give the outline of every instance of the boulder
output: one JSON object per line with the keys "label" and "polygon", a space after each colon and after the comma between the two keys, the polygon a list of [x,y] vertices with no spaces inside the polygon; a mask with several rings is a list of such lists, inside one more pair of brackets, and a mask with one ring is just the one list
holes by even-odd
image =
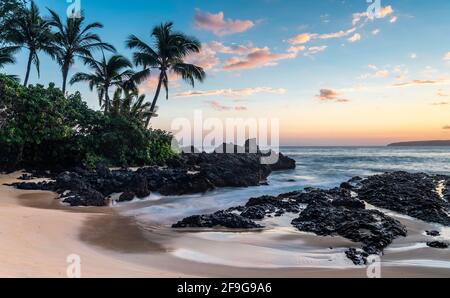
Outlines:
{"label": "boulder", "polygon": [[223,227],[233,229],[248,229],[263,228],[251,220],[242,216],[236,214],[223,211],[220,211],[213,214],[207,215],[199,215],[188,217],[177,223],[172,226],[174,228],[206,228]]}
{"label": "boulder", "polygon": [[369,177],[359,182],[358,186],[355,190],[361,200],[363,200],[374,206],[390,210],[422,220],[441,224],[446,226],[450,226],[450,203],[446,200],[441,198],[437,191],[439,182],[450,177],[435,176],[419,173],[394,172]]}

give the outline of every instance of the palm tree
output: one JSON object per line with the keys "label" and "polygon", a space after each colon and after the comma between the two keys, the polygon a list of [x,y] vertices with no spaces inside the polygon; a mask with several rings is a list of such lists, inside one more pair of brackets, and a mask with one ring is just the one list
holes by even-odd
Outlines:
{"label": "palm tree", "polygon": [[[133,35],[129,37],[126,43],[129,48],[138,50],[134,54],[133,59],[136,66],[143,66],[145,75],[149,75],[152,69],[159,69],[159,77],[156,92],[150,110],[153,114],[155,112],[156,104],[163,86],[166,92],[166,99],[168,99],[169,81],[168,72],[172,72],[178,75],[191,85],[195,87],[195,80],[202,82],[206,76],[205,72],[202,67],[191,64],[185,63],[185,58],[190,54],[195,53],[199,53],[201,49],[201,44],[196,38],[190,37],[178,32],[172,31],[173,23],[169,22],[156,27],[152,31],[152,35],[154,43],[154,48],[142,41],[137,37]],[[147,120],[147,127],[152,115],[151,113]]]}
{"label": "palm tree", "polygon": [[145,123],[147,118],[151,115],[151,106],[150,102],[145,102],[145,95],[139,95],[139,93],[135,91],[130,91],[118,88],[115,93],[113,98],[112,105],[111,113],[114,115],[120,115],[124,116],[138,119],[144,123]]}
{"label": "palm tree", "polygon": [[80,18],[68,18],[65,24],[63,23],[58,15],[53,11],[49,9],[52,17],[51,25],[56,28],[56,32],[54,35],[55,44],[58,49],[57,54],[58,62],[61,68],[63,81],[62,85],[62,89],[65,94],[66,89],[68,74],[71,67],[74,63],[76,57],[92,57],[92,50],[106,50],[115,52],[115,48],[110,44],[102,42],[99,36],[91,32],[92,29],[103,28],[103,25],[97,22],[84,26],[84,15]]}
{"label": "palm tree", "polygon": [[0,48],[0,68],[2,68],[7,64],[11,64],[15,63],[15,60],[14,55],[19,49],[19,47],[9,46],[11,47],[8,47]]}
{"label": "palm tree", "polygon": [[102,60],[98,61],[90,57],[85,57],[83,58],[86,65],[90,67],[93,71],[93,73],[77,73],[71,78],[70,85],[79,82],[89,82],[89,86],[92,91],[95,86],[98,92],[100,106],[104,106],[105,114],[109,111],[111,104],[109,93],[110,88],[114,86],[117,87],[121,87],[128,79],[134,75],[134,72],[131,70],[132,64],[128,59],[120,55],[114,55],[107,60],[103,54]]}
{"label": "palm tree", "polygon": [[20,16],[13,20],[7,34],[7,41],[15,45],[26,48],[29,52],[26,73],[24,81],[25,87],[28,83],[31,68],[31,64],[34,63],[39,77],[40,75],[40,62],[38,54],[39,51],[43,51],[53,57],[55,54],[55,49],[53,45],[53,39],[50,28],[50,24],[41,17],[37,5],[32,1],[29,9],[26,9]]}

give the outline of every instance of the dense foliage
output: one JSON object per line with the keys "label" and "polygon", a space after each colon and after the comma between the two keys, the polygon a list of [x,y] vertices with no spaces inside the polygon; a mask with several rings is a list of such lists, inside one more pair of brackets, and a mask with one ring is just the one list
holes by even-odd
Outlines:
{"label": "dense foliage", "polygon": [[[92,168],[101,162],[111,166],[136,166],[162,164],[174,155],[171,146],[172,136],[167,132],[148,129],[151,117],[156,117],[156,103],[163,87],[168,99],[169,83],[168,72],[173,72],[193,86],[195,81],[202,82],[206,76],[202,67],[184,62],[186,57],[201,50],[201,43],[195,38],[173,30],[173,23],[166,23],[155,27],[152,32],[152,45],[148,45],[132,34],[127,41],[127,46],[135,50],[133,57],[134,65],[143,68],[137,72],[127,58],[117,53],[114,46],[103,41],[97,33],[103,26],[100,22],[86,23],[83,15],[79,18],[61,18],[55,11],[48,9],[49,16],[43,16],[33,0],[0,0],[0,68],[16,62],[15,54],[24,49],[28,55],[26,72],[21,85],[17,76],[0,74],[0,169],[25,167],[34,168],[56,168],[63,169],[84,164]],[[33,63],[39,76],[41,54],[46,54],[59,64],[62,76],[62,89],[56,88],[52,82],[47,88],[41,85],[28,85]],[[91,90],[96,88],[103,111],[94,111],[83,101],[79,92],[70,95],[65,92],[68,83],[88,82]],[[139,86],[153,72],[158,73],[158,84],[153,101],[147,101],[145,96],[139,92]],[[91,71],[84,73],[80,72],[69,78],[69,72],[78,60],[84,61]],[[100,60],[93,55],[98,50],[102,55]],[[105,57],[105,52],[114,54]]]}
{"label": "dense foliage", "polygon": [[111,166],[137,166],[162,163],[173,155],[170,145],[172,137],[166,132],[146,129],[139,119],[122,115],[105,114],[90,109],[78,93],[65,97],[61,90],[51,84],[46,88],[40,85],[25,87],[5,76],[0,76],[0,162],[2,167],[18,167],[65,168],[84,164],[88,166],[94,166],[99,162],[104,162]]}

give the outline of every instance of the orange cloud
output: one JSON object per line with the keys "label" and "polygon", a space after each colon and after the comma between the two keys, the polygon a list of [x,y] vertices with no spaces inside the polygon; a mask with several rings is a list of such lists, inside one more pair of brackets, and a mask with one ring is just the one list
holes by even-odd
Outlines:
{"label": "orange cloud", "polygon": [[352,42],[360,41],[361,39],[361,35],[358,33],[355,34],[348,39],[348,41],[354,43]]}
{"label": "orange cloud", "polygon": [[391,5],[384,7],[381,8],[379,15],[379,17],[384,18],[389,15],[393,13],[394,13],[394,11]]}
{"label": "orange cloud", "polygon": [[[352,23],[354,26],[358,24],[359,22],[363,20],[366,21],[369,19],[367,12],[362,12],[360,13],[354,13],[353,16]],[[390,4],[389,6],[383,7],[382,7],[377,16],[379,18],[384,18],[394,13],[394,10]]]}
{"label": "orange cloud", "polygon": [[209,31],[216,35],[221,36],[244,32],[251,28],[255,25],[252,21],[248,20],[239,20],[225,19],[223,11],[216,14],[207,12],[203,14],[200,10],[196,10],[194,20],[194,24],[197,29]]}
{"label": "orange cloud", "polygon": [[317,35],[315,34],[305,33],[294,36],[290,40],[289,38],[289,43],[293,44],[294,45],[300,44],[304,44],[308,42]]}

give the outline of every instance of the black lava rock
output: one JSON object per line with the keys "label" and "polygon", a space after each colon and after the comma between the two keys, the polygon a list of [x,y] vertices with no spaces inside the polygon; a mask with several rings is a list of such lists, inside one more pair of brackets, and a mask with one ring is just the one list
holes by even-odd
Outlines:
{"label": "black lava rock", "polygon": [[432,241],[434,242],[428,242],[427,245],[428,246],[432,248],[442,249],[446,249],[449,248],[449,244],[447,243],[436,241]]}
{"label": "black lava rock", "polygon": [[446,226],[450,226],[450,205],[449,201],[445,199],[445,194],[448,190],[448,187],[444,189],[444,199],[437,193],[438,183],[443,180],[449,181],[450,177],[442,176],[433,176],[421,173],[414,174],[403,172],[394,172],[373,176],[361,181],[355,190],[358,194],[359,198],[377,207],[387,209],[419,219],[429,222],[439,223]]}
{"label": "black lava rock", "polygon": [[263,228],[251,220],[242,216],[233,213],[229,213],[224,211],[220,211],[210,215],[200,215],[188,217],[177,223],[172,226],[174,228],[211,228],[220,226],[222,227],[234,229],[248,229]]}
{"label": "black lava rock", "polygon": [[437,237],[441,235],[439,231],[438,231],[432,230],[434,231],[426,231],[426,233],[428,236]]}

